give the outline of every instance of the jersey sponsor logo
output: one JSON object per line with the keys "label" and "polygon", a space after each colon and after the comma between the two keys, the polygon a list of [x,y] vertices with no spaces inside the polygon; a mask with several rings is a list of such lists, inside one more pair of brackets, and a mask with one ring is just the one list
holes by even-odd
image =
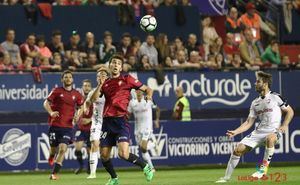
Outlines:
{"label": "jersey sponsor logo", "polygon": [[260,114],[261,114],[269,112],[273,112],[273,109],[271,108],[265,108],[267,109],[260,110],[255,113],[259,115]]}
{"label": "jersey sponsor logo", "polygon": [[22,164],[27,158],[29,153],[29,149],[31,148],[31,134],[29,133],[25,133],[21,130],[17,128],[12,128],[5,133],[2,139],[2,141],[0,145],[0,159],[4,159],[9,165],[14,166],[18,166]]}
{"label": "jersey sponsor logo", "polygon": [[250,91],[252,87],[249,79],[240,79],[240,74],[235,74],[234,77],[218,79],[215,78],[213,79],[207,77],[206,74],[200,74],[199,79],[181,79],[181,76],[174,74],[171,77],[167,75],[165,77],[165,82],[159,86],[156,79],[151,77],[147,81],[147,85],[155,91],[157,91],[160,97],[170,97],[170,92],[174,92],[176,87],[180,86],[183,87],[185,96],[197,98],[200,97],[201,104],[204,105],[213,103],[217,103],[226,105],[231,106],[235,106],[240,105],[246,101],[250,95]]}

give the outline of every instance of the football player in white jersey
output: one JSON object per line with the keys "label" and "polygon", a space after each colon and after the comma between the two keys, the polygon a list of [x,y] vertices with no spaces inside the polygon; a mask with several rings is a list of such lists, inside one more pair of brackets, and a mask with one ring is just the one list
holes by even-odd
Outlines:
{"label": "football player in white jersey", "polygon": [[[86,114],[89,110],[90,105],[93,104],[93,108],[92,123],[90,131],[90,136],[91,146],[90,159],[89,164],[90,162],[90,175],[86,178],[91,179],[97,178],[96,177],[96,172],[98,161],[98,157],[100,141],[101,132],[103,120],[103,112],[105,101],[104,95],[100,97],[99,89],[97,89],[101,86],[98,84],[102,82],[100,81],[105,81],[106,78],[108,78],[108,72],[106,68],[105,67],[101,67],[97,72],[97,78],[98,86],[93,90],[89,93],[84,105],[84,110]],[[105,80],[100,80],[100,79],[104,79]]]}
{"label": "football player in white jersey", "polygon": [[[239,161],[241,156],[255,148],[264,145],[265,147],[265,151],[262,164],[256,172],[251,176],[259,179],[266,175],[268,167],[274,153],[274,146],[277,142],[284,132],[288,130],[288,126],[293,117],[294,113],[293,109],[289,106],[285,100],[278,94],[270,91],[270,87],[272,82],[272,75],[261,71],[256,73],[256,77],[255,90],[259,93],[259,97],[254,100],[251,105],[249,115],[246,121],[239,127],[234,130],[228,130],[226,134],[230,137],[234,137],[236,135],[244,132],[251,128],[251,127],[257,119],[258,126],[248,136],[244,137],[234,150],[229,160],[225,174],[225,176],[219,179],[216,183],[223,183],[227,182],[230,178],[232,174],[234,169],[237,165]],[[282,112],[285,112],[285,117],[281,125]]]}
{"label": "football player in white jersey", "polygon": [[152,109],[156,109],[156,119],[154,123],[155,128],[159,128],[159,124],[160,110],[152,101],[147,101],[144,99],[143,92],[137,89],[136,94],[136,99],[131,99],[130,103],[129,101],[128,112],[129,114],[133,114],[135,118],[135,129],[134,133],[135,135],[135,139],[141,150],[143,159],[148,163],[150,167],[154,170],[154,169],[150,155],[148,151],[154,148],[155,146],[154,142],[149,142],[149,140],[152,135],[153,130],[153,126]]}

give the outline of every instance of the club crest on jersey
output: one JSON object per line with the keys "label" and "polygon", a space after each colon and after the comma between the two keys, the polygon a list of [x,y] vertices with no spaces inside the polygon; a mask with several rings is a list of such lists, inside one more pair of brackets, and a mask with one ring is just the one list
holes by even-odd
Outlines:
{"label": "club crest on jersey", "polygon": [[62,94],[60,94],[60,97],[64,97],[64,95]]}
{"label": "club crest on jersey", "polygon": [[118,84],[120,87],[122,85],[122,81],[119,81]]}
{"label": "club crest on jersey", "polygon": [[269,98],[267,101],[268,105],[269,104],[271,100]]}
{"label": "club crest on jersey", "polygon": [[72,98],[74,101],[76,97],[73,95]]}

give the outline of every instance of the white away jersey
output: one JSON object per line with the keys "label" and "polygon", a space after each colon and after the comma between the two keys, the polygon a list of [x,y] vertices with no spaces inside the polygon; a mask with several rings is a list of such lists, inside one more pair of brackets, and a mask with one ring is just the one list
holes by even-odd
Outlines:
{"label": "white away jersey", "polygon": [[139,132],[143,130],[148,130],[152,131],[153,130],[152,111],[153,108],[156,108],[156,105],[151,101],[147,101],[143,99],[142,99],[140,103],[137,99],[131,99],[129,103],[128,110],[128,112],[133,113],[135,118],[135,133]]}
{"label": "white away jersey", "polygon": [[[105,97],[103,95],[102,97],[98,97],[94,103],[93,101],[93,110],[92,121],[92,125],[94,125],[101,124],[102,126],[103,118],[103,113],[105,101]],[[95,90],[95,89],[91,91],[88,95],[88,99],[90,99],[92,95]]]}
{"label": "white away jersey", "polygon": [[249,117],[257,118],[258,125],[255,129],[259,132],[274,132],[280,127],[281,123],[282,114],[281,109],[286,109],[288,105],[285,99],[283,99],[280,95],[280,94],[273,92],[269,91],[271,92],[267,93],[265,97],[259,97],[257,98],[252,102],[250,110]]}

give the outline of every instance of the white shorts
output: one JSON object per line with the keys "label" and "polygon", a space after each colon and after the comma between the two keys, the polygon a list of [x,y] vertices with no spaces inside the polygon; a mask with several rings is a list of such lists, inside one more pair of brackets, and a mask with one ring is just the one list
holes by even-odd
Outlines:
{"label": "white shorts", "polygon": [[102,122],[101,124],[99,123],[97,124],[92,124],[91,128],[90,129],[90,141],[100,140],[100,138],[102,131],[101,132],[102,128]]}
{"label": "white shorts", "polygon": [[150,138],[152,134],[152,131],[150,130],[142,130],[135,133],[135,137],[136,143],[139,145],[140,144],[142,140],[148,141]]}
{"label": "white shorts", "polygon": [[[265,132],[263,133],[259,132],[259,133],[255,130],[241,140],[240,143],[241,143],[248,146],[252,148],[255,148],[260,146],[265,145],[266,139],[266,137],[272,133],[274,132]],[[275,132],[277,135],[277,144],[279,140],[282,136],[282,133],[280,132]]]}

